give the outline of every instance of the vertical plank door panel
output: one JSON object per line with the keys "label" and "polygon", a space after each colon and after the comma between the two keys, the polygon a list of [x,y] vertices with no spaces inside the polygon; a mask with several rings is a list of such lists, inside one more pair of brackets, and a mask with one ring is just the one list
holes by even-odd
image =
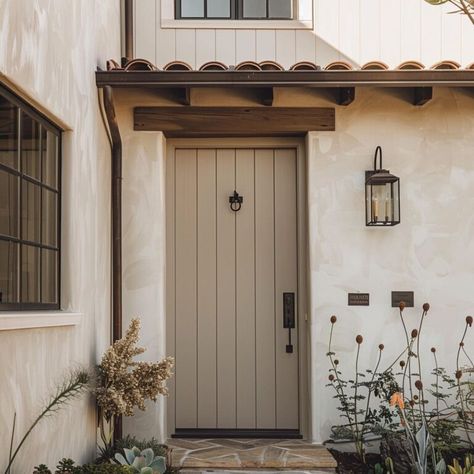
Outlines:
{"label": "vertical plank door panel", "polygon": [[255,240],[254,187],[254,149],[237,149],[236,154],[236,189],[244,198],[241,210],[235,213],[236,223],[236,328],[237,386],[237,428],[256,428],[255,357]]}
{"label": "vertical plank door panel", "polygon": [[198,290],[197,305],[198,331],[197,337],[198,357],[198,428],[217,428],[216,406],[217,402],[216,345],[217,314],[216,299],[216,161],[216,151],[212,149],[198,149],[197,154],[197,211],[198,215],[197,246],[197,286]]}
{"label": "vertical plank door panel", "polygon": [[197,329],[196,306],[197,293],[196,280],[196,262],[197,258],[196,249],[196,149],[183,149],[176,150],[175,167],[175,207],[176,211],[175,222],[175,249],[176,307],[176,428],[197,428]]}
{"label": "vertical plank door panel", "polygon": [[275,355],[275,310],[274,305],[275,299],[274,292],[275,286],[274,255],[275,251],[274,244],[274,174],[273,159],[274,151],[270,149],[255,150],[255,218],[256,272],[256,374],[257,381],[256,394],[257,429],[276,429],[276,391],[275,378],[276,374]]}
{"label": "vertical plank door panel", "polygon": [[[297,224],[296,181],[296,153],[294,149],[276,149],[275,154],[275,198],[275,300],[276,348],[276,381],[277,429],[297,429],[299,425],[299,407],[298,400],[299,396],[298,377],[298,349],[297,328],[292,330],[293,353],[286,353],[285,350],[288,343],[288,329],[283,329],[283,292],[294,292],[297,298]],[[299,308],[295,307],[296,315]]]}
{"label": "vertical plank door panel", "polygon": [[235,150],[225,149],[217,149],[217,188],[216,192],[217,214],[217,361],[217,378],[218,382],[217,395],[217,428],[236,428],[236,361],[235,276],[235,215],[230,209],[228,199],[235,189]]}

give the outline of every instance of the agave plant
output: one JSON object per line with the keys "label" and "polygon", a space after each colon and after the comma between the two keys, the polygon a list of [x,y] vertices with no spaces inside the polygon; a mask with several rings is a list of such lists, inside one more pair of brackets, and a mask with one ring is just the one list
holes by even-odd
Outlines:
{"label": "agave plant", "polygon": [[134,472],[141,474],[164,474],[166,470],[166,458],[162,456],[155,456],[153,451],[150,447],[141,451],[136,446],[131,449],[124,448],[125,457],[119,453],[115,453],[115,458],[121,465],[130,466]]}

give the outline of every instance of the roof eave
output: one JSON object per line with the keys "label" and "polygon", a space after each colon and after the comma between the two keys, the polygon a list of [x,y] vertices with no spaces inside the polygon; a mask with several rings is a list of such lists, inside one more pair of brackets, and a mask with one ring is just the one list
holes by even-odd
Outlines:
{"label": "roof eave", "polygon": [[107,85],[114,87],[127,88],[159,88],[182,87],[227,87],[232,88],[241,87],[358,87],[362,86],[383,87],[474,87],[474,70],[375,70],[289,71],[190,71],[130,71],[117,70],[113,71],[96,71],[96,85],[101,88]]}

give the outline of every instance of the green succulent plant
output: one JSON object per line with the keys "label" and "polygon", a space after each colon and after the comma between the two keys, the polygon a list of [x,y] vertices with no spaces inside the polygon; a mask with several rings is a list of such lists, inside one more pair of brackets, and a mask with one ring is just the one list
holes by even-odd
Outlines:
{"label": "green succulent plant", "polygon": [[161,456],[156,456],[151,448],[148,448],[141,451],[136,446],[131,449],[124,448],[125,457],[119,453],[115,454],[115,458],[121,465],[130,466],[135,473],[144,474],[164,474],[166,470],[166,458]]}
{"label": "green succulent plant", "polygon": [[472,458],[469,454],[465,459],[465,463],[464,467],[461,466],[459,462],[455,459],[453,463],[453,465],[448,466],[450,474],[474,474],[474,467],[472,463]]}
{"label": "green succulent plant", "polygon": [[51,474],[51,472],[49,468],[44,464],[40,464],[40,465],[34,467],[34,469],[33,474]]}

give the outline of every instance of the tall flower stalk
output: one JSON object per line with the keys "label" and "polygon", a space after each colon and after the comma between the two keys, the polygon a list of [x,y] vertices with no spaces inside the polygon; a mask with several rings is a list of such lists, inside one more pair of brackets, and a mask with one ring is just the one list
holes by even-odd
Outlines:
{"label": "tall flower stalk", "polygon": [[156,401],[159,395],[167,395],[166,381],[173,375],[174,358],[168,357],[158,362],[153,362],[134,361],[135,357],[145,352],[144,348],[136,346],[139,339],[140,323],[139,319],[135,318],[131,322],[124,337],[113,344],[105,353],[98,368],[97,386],[95,390],[99,409],[99,424],[100,434],[105,450],[113,444],[113,428],[115,419],[119,416],[132,416],[136,408],[144,411],[146,400]]}
{"label": "tall flower stalk", "polygon": [[22,447],[31,433],[41,420],[46,417],[54,414],[85,392],[88,387],[90,379],[89,373],[83,370],[79,370],[70,374],[66,380],[58,387],[56,392],[41,412],[36,418],[23,436],[15,449],[13,449],[15,427],[16,423],[16,413],[14,419],[10,447],[9,462],[3,474],[9,474],[12,466],[16,458]]}

